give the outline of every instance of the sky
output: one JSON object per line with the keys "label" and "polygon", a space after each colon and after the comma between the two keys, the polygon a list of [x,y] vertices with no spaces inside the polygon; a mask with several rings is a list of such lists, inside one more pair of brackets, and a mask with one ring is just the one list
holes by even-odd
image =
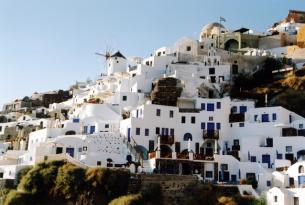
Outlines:
{"label": "sky", "polygon": [[96,52],[105,52],[108,47],[114,51],[119,50],[126,56],[139,56],[144,57],[148,56],[156,49],[163,46],[171,46],[175,41],[184,36],[188,36],[198,39],[201,28],[208,23],[218,21],[220,16],[228,20],[223,24],[230,29],[237,29],[241,27],[246,27],[263,32],[275,22],[286,17],[289,9],[305,10],[304,0],[115,0],[0,0],[0,110],[3,104],[25,96],[29,96],[34,92],[39,92],[60,89],[66,89],[77,80],[84,81],[88,78],[95,79],[101,72],[105,72],[104,59],[94,54]]}

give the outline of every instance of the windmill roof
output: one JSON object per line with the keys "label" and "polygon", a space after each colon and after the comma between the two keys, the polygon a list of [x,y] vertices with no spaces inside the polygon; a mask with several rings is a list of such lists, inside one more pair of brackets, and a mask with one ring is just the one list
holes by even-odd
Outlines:
{"label": "windmill roof", "polygon": [[117,51],[117,52],[110,56],[111,57],[118,57],[126,59],[127,58],[123,55],[122,55],[120,51]]}

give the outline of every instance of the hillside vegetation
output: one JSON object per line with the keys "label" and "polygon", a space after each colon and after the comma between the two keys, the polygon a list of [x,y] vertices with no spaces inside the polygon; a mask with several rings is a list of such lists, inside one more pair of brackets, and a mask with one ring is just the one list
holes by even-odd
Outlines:
{"label": "hillside vegetation", "polygon": [[268,99],[268,106],[282,106],[305,117],[305,111],[303,108],[305,101],[305,71],[304,73],[305,68],[295,72],[284,73],[276,75],[272,74],[272,71],[287,67],[283,62],[272,58],[267,58],[262,68],[258,71],[254,73],[241,73],[234,77],[230,92],[230,96],[233,98],[246,99],[255,99],[257,106],[265,106],[265,96],[267,93]]}

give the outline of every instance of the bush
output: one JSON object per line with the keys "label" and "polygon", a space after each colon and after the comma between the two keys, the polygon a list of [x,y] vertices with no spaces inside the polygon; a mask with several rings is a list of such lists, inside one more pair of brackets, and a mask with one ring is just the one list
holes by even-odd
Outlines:
{"label": "bush", "polygon": [[33,194],[37,200],[45,198],[53,189],[59,167],[60,167],[65,163],[62,161],[56,161],[52,162],[44,163],[39,164],[33,168],[29,171],[27,173],[21,180],[21,181],[18,187],[19,189]]}
{"label": "bush", "polygon": [[81,194],[85,189],[85,170],[82,168],[76,167],[75,165],[69,164],[65,164],[65,165],[59,168],[58,171],[55,183],[55,193],[57,196],[61,196],[66,199],[72,200],[76,200]]}
{"label": "bush", "polygon": [[86,171],[86,182],[88,186],[88,192],[93,204],[94,203],[103,204],[108,204],[110,201],[123,195],[126,195],[129,183],[130,176],[130,172],[126,170],[122,169],[113,169],[95,168],[91,168]]}
{"label": "bush", "polygon": [[162,204],[163,199],[162,194],[162,189],[160,185],[161,184],[156,184],[152,183],[154,184],[150,184],[146,186],[145,186],[141,192],[141,193],[143,197],[144,201],[149,201],[154,204]]}
{"label": "bush", "polygon": [[17,173],[16,180],[16,184],[18,185],[23,177],[27,175],[26,174],[34,167],[30,166],[28,167],[26,167],[18,171],[20,172]]}
{"label": "bush", "polygon": [[9,193],[6,197],[3,205],[32,205],[32,195],[28,193],[21,193],[14,190],[13,190],[9,192]]}
{"label": "bush", "polygon": [[141,205],[145,204],[145,203],[142,198],[141,194],[138,194],[134,195],[129,195],[120,197],[116,199],[115,199],[108,204],[110,205]]}

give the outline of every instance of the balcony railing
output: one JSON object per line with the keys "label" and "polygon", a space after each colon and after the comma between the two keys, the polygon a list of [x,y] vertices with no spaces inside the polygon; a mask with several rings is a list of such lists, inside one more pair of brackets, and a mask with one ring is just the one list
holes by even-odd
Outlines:
{"label": "balcony railing", "polygon": [[206,139],[213,139],[218,140],[219,138],[219,130],[203,130],[203,137],[204,141]]}
{"label": "balcony railing", "polygon": [[242,122],[246,121],[245,120],[245,116],[244,113],[239,113],[237,114],[230,114],[229,117],[229,123]]}
{"label": "balcony railing", "polygon": [[174,141],[174,136],[168,135],[161,135],[160,138],[160,143],[163,144],[169,145],[173,145],[175,140]]}
{"label": "balcony railing", "polygon": [[161,158],[172,158],[172,153],[170,152],[162,152],[161,150],[160,156],[161,154]]}
{"label": "balcony railing", "polygon": [[214,156],[209,156],[202,154],[194,154],[194,160],[204,160],[213,161],[214,160]]}
{"label": "balcony railing", "polygon": [[177,153],[177,159],[189,159],[189,154],[187,153]]}
{"label": "balcony railing", "polygon": [[179,108],[179,112],[182,113],[199,113],[201,110],[202,109],[190,108]]}

